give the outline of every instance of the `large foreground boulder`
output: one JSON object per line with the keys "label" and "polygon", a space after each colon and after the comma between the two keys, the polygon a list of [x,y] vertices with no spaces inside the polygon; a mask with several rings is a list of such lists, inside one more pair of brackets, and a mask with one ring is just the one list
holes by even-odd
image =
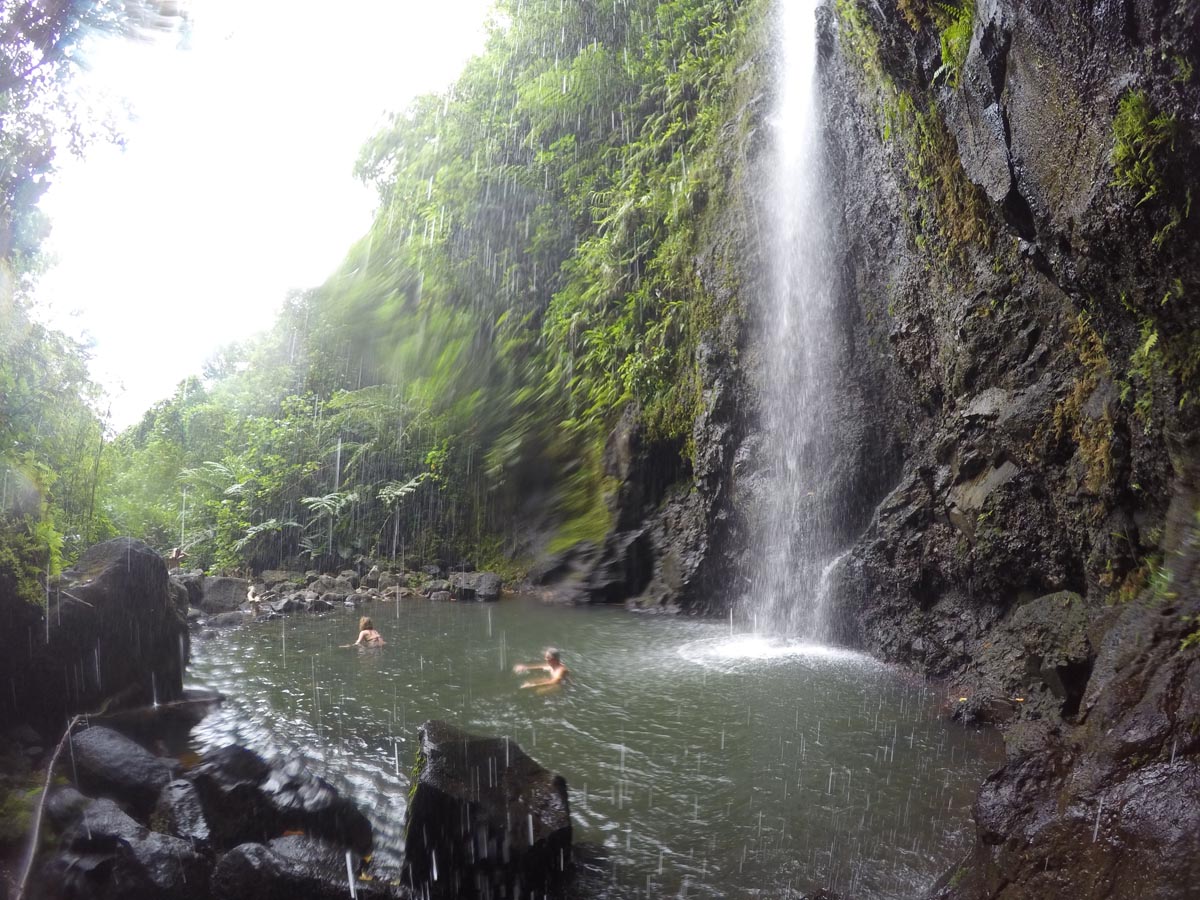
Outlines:
{"label": "large foreground boulder", "polygon": [[209,753],[191,777],[215,846],[228,848],[245,843],[263,843],[292,831],[298,831],[348,847],[361,855],[369,855],[372,847],[372,830],[369,822],[360,810],[325,781],[309,772],[298,759],[274,767],[252,751],[238,746],[228,746]]}
{"label": "large foreground boulder", "polygon": [[58,588],[50,592],[48,616],[35,608],[11,630],[0,631],[0,676],[5,686],[0,706],[0,718],[30,722],[47,734],[58,736],[72,714],[177,699],[182,691],[182,676],[189,649],[187,621],[170,597],[166,565],[158,553],[140,541],[120,537],[87,549],[74,568],[64,573]]}
{"label": "large foreground boulder", "polygon": [[508,738],[477,737],[439,720],[422,724],[413,790],[406,817],[404,882],[432,897],[479,898],[504,896],[523,897],[554,890],[567,874],[571,860],[572,827],[565,779],[541,767]]}
{"label": "large foreground boulder", "polygon": [[110,794],[143,815],[148,814],[154,807],[163,789],[173,778],[173,768],[167,761],[155,756],[131,739],[109,728],[94,725],[72,735],[72,754],[81,787],[90,791]]}
{"label": "large foreground boulder", "polygon": [[60,850],[46,861],[34,889],[34,898],[70,898],[76,900],[204,900],[208,897],[208,863],[187,841],[150,831],[128,816],[111,800],[101,799],[91,803],[64,836]]}

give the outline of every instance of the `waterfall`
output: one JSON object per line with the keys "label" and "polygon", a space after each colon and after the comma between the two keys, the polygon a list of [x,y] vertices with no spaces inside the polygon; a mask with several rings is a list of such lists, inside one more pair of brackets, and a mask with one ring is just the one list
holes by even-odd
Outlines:
{"label": "waterfall", "polygon": [[835,291],[832,265],[818,87],[816,17],[819,0],[779,0],[777,11],[780,84],[771,120],[774,148],[767,181],[764,248],[767,266],[761,298],[762,344],[765,354],[762,414],[765,485],[759,511],[761,540],[750,605],[759,622],[769,630],[819,641],[829,637],[822,575],[835,553],[830,536],[833,511],[828,495],[832,454],[830,397],[838,362],[834,331]]}

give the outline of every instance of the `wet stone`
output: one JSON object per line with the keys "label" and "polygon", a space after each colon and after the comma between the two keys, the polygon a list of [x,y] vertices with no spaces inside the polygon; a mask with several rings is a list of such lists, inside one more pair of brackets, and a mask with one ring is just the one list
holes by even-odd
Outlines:
{"label": "wet stone", "polygon": [[147,814],[154,808],[161,790],[173,778],[173,766],[165,760],[155,756],[134,741],[111,729],[100,726],[94,726],[78,732],[72,736],[72,752],[81,785],[86,789],[110,795],[128,804],[141,814]]}
{"label": "wet stone", "polygon": [[430,721],[421,726],[415,786],[407,813],[404,880],[433,897],[464,897],[525,896],[554,889],[566,876],[570,868],[572,828],[565,780],[538,765],[511,739],[474,736],[444,722]]}
{"label": "wet stone", "polygon": [[167,784],[161,792],[154,817],[155,824],[167,833],[185,840],[197,847],[204,847],[209,841],[210,833],[196,789],[190,782],[184,779],[177,779]]}
{"label": "wet stone", "polygon": [[93,800],[85,796],[73,787],[66,785],[51,788],[45,804],[45,813],[54,827],[60,831],[64,830],[75,822]]}
{"label": "wet stone", "polygon": [[202,900],[208,896],[208,863],[187,841],[146,829],[128,816],[112,800],[102,799],[91,803],[64,836],[61,849],[44,864],[39,880],[41,896],[70,898],[78,900]]}
{"label": "wet stone", "polygon": [[271,765],[250,750],[230,745],[208,754],[192,778],[215,844],[224,848],[250,842],[263,842],[295,830],[322,837],[366,855],[372,848],[372,833],[370,823],[356,806],[323,780],[309,772],[299,760],[291,760],[281,765]]}
{"label": "wet stone", "polygon": [[[340,900],[353,895],[362,900],[405,896],[386,882],[358,880],[360,859],[351,853],[349,871],[347,867],[347,851],[335,845],[306,836],[289,836],[264,843],[248,843],[237,846],[221,858],[213,874],[213,897],[217,900],[300,900]],[[350,871],[356,875],[353,892],[349,884]]]}

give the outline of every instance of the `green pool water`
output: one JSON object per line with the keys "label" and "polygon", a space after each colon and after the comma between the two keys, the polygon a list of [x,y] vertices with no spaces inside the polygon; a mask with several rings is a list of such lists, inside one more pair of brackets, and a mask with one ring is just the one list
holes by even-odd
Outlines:
{"label": "green pool water", "polygon": [[[736,632],[727,623],[634,615],[616,609],[557,608],[518,597],[495,604],[378,603],[319,617],[296,616],[219,633],[195,644],[190,680],[225,693],[230,699],[192,734],[198,751],[236,741],[266,754],[300,754],[315,770],[355,798],[376,824],[378,858],[396,861],[419,723],[441,718],[478,733],[510,736],[543,765],[564,775],[569,783],[576,844],[591,845],[590,894],[607,897],[785,897],[825,886],[850,898],[916,898],[964,854],[971,829],[970,806],[982,778],[1002,761],[999,737],[945,720],[942,693],[922,680],[852,652]],[[537,660],[546,645],[560,647],[574,683],[546,696],[520,689],[513,663]],[[371,615],[389,644],[372,650],[338,648],[355,638],[361,613]]]}

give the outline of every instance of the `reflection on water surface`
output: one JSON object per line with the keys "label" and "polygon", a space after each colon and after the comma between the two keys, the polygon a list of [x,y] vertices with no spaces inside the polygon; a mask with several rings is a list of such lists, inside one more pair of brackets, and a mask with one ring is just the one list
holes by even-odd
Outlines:
{"label": "reflection on water surface", "polygon": [[[191,678],[231,698],[194,733],[199,749],[236,741],[265,753],[300,753],[321,774],[356,798],[377,825],[377,858],[396,858],[418,725],[439,717],[476,732],[512,736],[538,761],[568,778],[577,841],[603,846],[604,896],[777,897],[824,886],[854,898],[915,897],[962,856],[971,825],[968,812],[981,778],[1001,761],[998,737],[953,726],[939,717],[940,695],[917,680],[850,651],[731,633],[728,624],[635,616],[616,609],[553,609],[520,598],[495,605],[427,603],[376,604],[367,610],[389,643],[381,649],[340,649],[356,637],[358,610],[249,626],[197,643]],[[551,694],[519,690],[513,663],[537,661],[545,645],[560,647],[574,683]]]}

